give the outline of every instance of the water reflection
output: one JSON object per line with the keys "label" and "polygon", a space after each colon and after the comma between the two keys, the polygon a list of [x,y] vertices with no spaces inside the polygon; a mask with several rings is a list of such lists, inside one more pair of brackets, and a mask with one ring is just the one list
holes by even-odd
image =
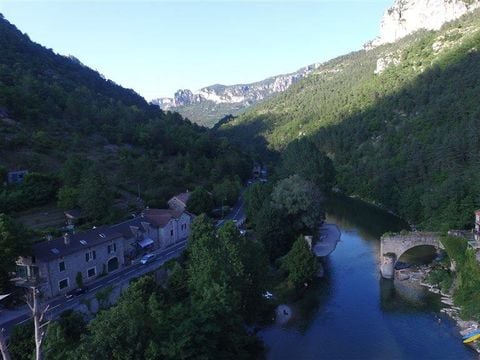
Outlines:
{"label": "water reflection", "polygon": [[326,276],[307,292],[302,300],[293,305],[297,314],[289,325],[283,326],[273,324],[262,329],[259,334],[269,349],[267,357],[271,359],[472,359],[476,356],[463,345],[454,324],[447,318],[440,318],[438,297],[423,291],[411,291],[403,283],[381,280],[378,269],[379,237],[387,231],[397,231],[408,228],[407,224],[398,218],[359,201],[335,196],[327,202],[327,221],[334,222],[341,228],[342,236],[336,250],[329,258],[325,266]]}

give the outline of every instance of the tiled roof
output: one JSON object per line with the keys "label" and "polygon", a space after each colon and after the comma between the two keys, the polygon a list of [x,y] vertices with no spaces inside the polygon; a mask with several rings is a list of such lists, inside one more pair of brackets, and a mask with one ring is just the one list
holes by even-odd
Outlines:
{"label": "tiled roof", "polygon": [[122,237],[122,234],[107,226],[103,226],[80,233],[68,235],[69,241],[67,245],[64,236],[54,239],[54,240],[37,243],[33,245],[33,254],[38,260],[47,262],[91,247],[97,246],[103,243]]}
{"label": "tiled roof", "polygon": [[177,219],[185,212],[169,209],[146,209],[143,213],[144,218],[145,218],[154,225],[158,227],[163,227],[172,219]]}

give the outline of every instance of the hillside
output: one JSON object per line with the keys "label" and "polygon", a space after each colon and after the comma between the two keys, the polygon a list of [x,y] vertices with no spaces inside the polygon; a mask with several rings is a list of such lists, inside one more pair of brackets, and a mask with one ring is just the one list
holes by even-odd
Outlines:
{"label": "hillside", "polygon": [[480,148],[477,129],[480,123],[478,96],[480,92],[480,13],[478,10],[442,27],[439,31],[419,31],[393,44],[382,45],[368,51],[359,51],[330,61],[283,93],[252,108],[220,129],[221,134],[235,139],[243,144],[254,143],[258,153],[265,144],[269,149],[284,151],[292,140],[314,141],[319,150],[326,152],[334,161],[337,171],[337,186],[345,192],[381,204],[413,222],[428,227],[467,227],[471,225],[472,212],[479,204],[478,191],[475,184],[479,184]]}
{"label": "hillside", "polygon": [[316,69],[320,64],[314,64],[302,68],[293,73],[274,76],[254,83],[247,84],[225,85],[217,84],[205,87],[195,92],[187,89],[179,90],[175,93],[173,98],[159,98],[152,101],[153,104],[157,105],[164,110],[172,110],[177,111],[185,117],[198,124],[210,127],[212,127],[223,117],[229,115],[237,115],[243,112],[247,108],[276,94],[281,93]]}
{"label": "hillside", "polygon": [[[244,176],[249,173],[250,165],[247,157],[224,141],[216,140],[208,130],[186,121],[177,113],[169,112],[165,113],[147,102],[132,90],[123,88],[82,64],[75,58],[61,56],[33,42],[0,15],[0,169],[1,185],[6,171],[25,169],[48,177],[50,192],[36,201],[34,196],[25,196],[29,190],[24,186],[0,187],[0,212],[12,213],[49,202],[56,203],[56,190],[68,183],[75,188],[86,175],[86,168],[94,165],[97,173],[106,178],[116,198],[131,193],[140,196],[152,205],[161,205],[176,192],[202,185],[210,188],[216,182],[239,175]],[[68,179],[64,169],[67,163],[79,173],[82,167],[85,173],[75,175],[75,179]]]}

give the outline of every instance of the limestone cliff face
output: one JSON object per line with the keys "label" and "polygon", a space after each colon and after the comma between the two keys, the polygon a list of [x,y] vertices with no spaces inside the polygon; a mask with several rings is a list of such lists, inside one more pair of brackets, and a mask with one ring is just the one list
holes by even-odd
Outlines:
{"label": "limestone cliff face", "polygon": [[205,87],[195,92],[187,89],[178,90],[175,94],[173,98],[160,98],[152,100],[152,103],[158,105],[165,110],[174,109],[177,107],[188,106],[208,102],[215,104],[236,104],[241,107],[247,107],[276,93],[284,91],[294,83],[305,77],[320,66],[320,64],[314,64],[300,69],[294,73],[275,76],[255,83],[247,84],[229,85],[231,86],[217,84]]}
{"label": "limestone cliff face", "polygon": [[386,10],[381,22],[380,33],[378,37],[365,45],[366,49],[388,43],[392,43],[420,29],[437,30],[445,23],[456,19],[468,12],[480,7],[480,0],[396,0],[393,6]]}

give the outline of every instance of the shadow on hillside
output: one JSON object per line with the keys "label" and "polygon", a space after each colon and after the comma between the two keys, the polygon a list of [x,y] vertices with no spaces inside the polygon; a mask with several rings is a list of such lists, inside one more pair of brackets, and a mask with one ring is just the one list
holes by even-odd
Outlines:
{"label": "shadow on hillside", "polygon": [[[334,158],[338,174],[339,185],[345,192],[374,200],[400,213],[403,217],[417,221],[428,221],[427,226],[443,224],[453,227],[465,227],[470,225],[472,213],[478,205],[477,196],[472,191],[480,180],[480,139],[477,134],[480,121],[479,95],[480,89],[480,34],[457,52],[452,52],[431,68],[417,76],[413,81],[393,94],[379,98],[370,108],[339,120],[337,124],[318,129],[309,139],[314,141],[320,148]],[[385,82],[396,83],[390,77],[384,76]],[[401,70],[386,75],[401,75]],[[431,218],[434,213],[437,218],[432,222]]]}
{"label": "shadow on hillside", "polygon": [[275,162],[279,155],[276,151],[269,149],[267,140],[262,134],[267,129],[266,120],[268,120],[266,116],[261,116],[247,122],[243,122],[234,126],[222,126],[217,131],[217,136],[226,138],[232,142],[239,145],[253,156],[256,161],[267,162]]}

